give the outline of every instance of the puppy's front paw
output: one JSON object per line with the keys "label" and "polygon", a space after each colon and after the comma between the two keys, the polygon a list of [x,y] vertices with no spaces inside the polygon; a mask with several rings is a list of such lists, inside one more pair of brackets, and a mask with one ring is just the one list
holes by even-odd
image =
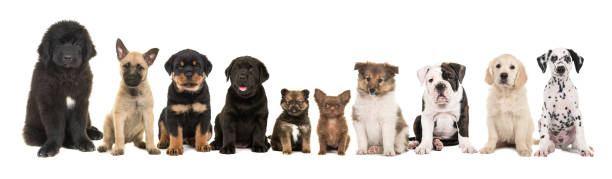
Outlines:
{"label": "puppy's front paw", "polygon": [[147,149],[147,152],[151,155],[157,155],[161,154],[161,151],[160,150],[156,148],[151,148],[153,149]]}
{"label": "puppy's front paw", "polygon": [[84,141],[79,144],[75,145],[75,148],[80,151],[83,152],[90,152],[95,150],[95,148],[94,144],[90,141]]}
{"label": "puppy's front paw", "polygon": [[482,148],[479,152],[482,154],[490,154],[494,152],[495,148],[496,147],[486,146]]}
{"label": "puppy's front paw", "polygon": [[547,150],[544,150],[540,149],[534,153],[534,156],[537,157],[547,157],[548,153],[549,154]]}
{"label": "puppy's front paw", "polygon": [[407,146],[407,149],[415,149],[419,144],[419,142],[417,141],[410,141]]}
{"label": "puppy's front paw", "polygon": [[99,140],[103,138],[103,133],[99,131],[96,127],[90,126],[90,127],[86,129],[87,136],[92,140]]}
{"label": "puppy's front paw", "polygon": [[594,155],[594,153],[592,147],[588,148],[590,149],[581,150],[581,156],[586,157],[593,157]]}
{"label": "puppy's front paw", "polygon": [[340,156],[344,156],[345,155],[345,151],[339,151],[336,153]]}
{"label": "puppy's front paw", "polygon": [[325,155],[326,153],[326,151],[322,151],[322,150],[318,152],[318,155]]}
{"label": "puppy's front paw", "polygon": [[111,151],[111,155],[116,156],[123,155],[124,153],[124,149],[120,149],[116,147]]}
{"label": "puppy's front paw", "polygon": [[431,151],[433,147],[431,143],[427,144],[428,143],[422,143],[415,149],[415,153],[419,155],[429,154]]}
{"label": "puppy's front paw", "polygon": [[284,155],[288,155],[292,153],[292,150],[290,149],[283,149],[282,152]]}
{"label": "puppy's front paw", "polygon": [[235,154],[236,150],[234,146],[225,146],[227,147],[223,147],[219,150],[221,154]]}
{"label": "puppy's front paw", "polygon": [[433,144],[434,148],[436,151],[440,151],[442,150],[444,145],[442,141],[441,140],[436,138],[436,139],[433,140]]}
{"label": "puppy's front paw", "polygon": [[196,146],[196,151],[199,152],[210,152],[211,150],[211,146],[207,144],[203,145]]}
{"label": "puppy's front paw", "polygon": [[106,146],[102,145],[98,147],[97,150],[98,152],[103,153],[107,151],[108,149]]}
{"label": "puppy's front paw", "polygon": [[59,153],[60,146],[59,145],[51,144],[44,144],[39,150],[37,154],[39,158],[40,157],[52,157]]}
{"label": "puppy's front paw", "polygon": [[216,141],[214,141],[210,143],[211,149],[212,150],[220,150],[222,147],[220,143],[221,142],[219,142],[215,140]]}
{"label": "puppy's front paw", "polygon": [[554,152],[555,148],[551,143],[549,140],[541,140],[540,142],[540,146],[539,150],[534,153],[534,156],[539,157],[547,157],[550,153]]}
{"label": "puppy's front paw", "polygon": [[386,156],[395,156],[396,154],[396,152],[392,149],[388,149],[390,150],[384,150],[383,155]]}
{"label": "puppy's front paw", "polygon": [[267,152],[268,148],[267,150],[267,147],[263,146],[253,146],[252,148],[252,152],[260,153],[264,153]]}
{"label": "puppy's front paw", "polygon": [[524,157],[530,157],[532,152],[532,150],[530,149],[517,149],[517,151],[519,154],[519,156]]}
{"label": "puppy's front paw", "polygon": [[162,149],[167,149],[169,146],[169,142],[165,141],[167,142],[163,142],[161,141],[157,144],[157,148]]}
{"label": "puppy's front paw", "polygon": [[302,153],[306,153],[304,154],[308,153],[311,153],[311,151],[308,147],[308,149],[304,148],[303,150],[302,148]]}
{"label": "puppy's front paw", "polygon": [[464,144],[460,144],[459,146],[463,153],[474,154],[472,153],[477,153],[478,151],[469,143],[462,143]]}
{"label": "puppy's front paw", "polygon": [[368,154],[379,154],[381,153],[379,147],[377,146],[370,146],[368,150]]}

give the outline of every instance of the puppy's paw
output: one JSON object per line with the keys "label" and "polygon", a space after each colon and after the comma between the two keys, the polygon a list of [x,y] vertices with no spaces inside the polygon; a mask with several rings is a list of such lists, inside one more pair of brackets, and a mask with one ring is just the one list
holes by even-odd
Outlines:
{"label": "puppy's paw", "polygon": [[291,149],[285,150],[287,149],[283,149],[282,152],[284,155],[288,155],[292,153],[292,150]]}
{"label": "puppy's paw", "polygon": [[495,148],[496,147],[486,146],[482,148],[479,152],[482,154],[490,154],[494,152]]}
{"label": "puppy's paw", "polygon": [[433,140],[433,144],[434,148],[436,151],[440,151],[442,150],[444,145],[442,141],[441,140],[436,138],[436,139]]}
{"label": "puppy's paw", "polygon": [[90,126],[90,127],[86,129],[86,132],[89,139],[94,140],[99,140],[103,138],[103,133],[99,131],[96,127]]}
{"label": "puppy's paw", "polygon": [[592,147],[588,148],[590,149],[581,150],[580,154],[582,155],[580,156],[587,157],[593,157],[594,155],[594,153]]}
{"label": "puppy's paw", "polygon": [[221,144],[217,141],[216,140],[210,143],[210,145],[212,150],[220,150],[222,148]]}
{"label": "puppy's paw", "polygon": [[221,154],[235,154],[236,150],[234,146],[226,146],[228,147],[224,147],[219,150]]}
{"label": "puppy's paw", "polygon": [[416,147],[415,152],[416,154],[420,155],[429,154],[431,151],[433,147],[431,143],[427,144],[428,143],[422,143]]}
{"label": "puppy's paw", "polygon": [[344,156],[345,155],[345,151],[339,151],[336,153],[340,156]]}
{"label": "puppy's paw", "polygon": [[147,152],[151,155],[157,155],[161,154],[161,151],[160,150],[156,148],[151,148],[153,149],[147,149]]}
{"label": "puppy's paw", "polygon": [[524,157],[530,157],[532,152],[532,150],[528,149],[517,149],[517,151],[519,155],[519,156]]}
{"label": "puppy's paw", "polygon": [[76,149],[82,152],[90,152],[95,150],[95,148],[94,144],[90,141],[84,141],[80,143],[76,145],[75,144],[75,149]]}
{"label": "puppy's paw", "polygon": [[419,142],[417,141],[410,141],[407,146],[407,149],[415,149],[418,145],[419,147]]}
{"label": "puppy's paw", "polygon": [[182,155],[184,150],[182,145],[178,147],[172,148],[168,148],[167,152],[166,150],[167,155],[174,156]]}
{"label": "puppy's paw", "polygon": [[322,151],[322,150],[318,152],[318,155],[326,155],[327,152],[326,151]]}
{"label": "puppy's paw", "polygon": [[308,153],[311,153],[311,150],[309,149],[304,148],[303,150],[302,148],[302,153],[306,153],[304,154]]}
{"label": "puppy's paw", "polygon": [[146,149],[146,143],[142,141],[135,141],[134,144],[134,146],[140,149]]}
{"label": "puppy's paw", "polygon": [[478,153],[478,151],[469,143],[464,143],[459,145],[460,148],[463,153],[473,154],[474,153]]}
{"label": "puppy's paw", "polygon": [[368,150],[368,154],[380,154],[381,152],[378,146],[370,146]]}
{"label": "puppy's paw", "polygon": [[388,150],[385,150],[383,153],[384,156],[395,156],[396,154],[396,152],[392,149]]}
{"label": "puppy's paw", "polygon": [[197,152],[210,152],[211,150],[211,146],[207,144],[203,145],[200,145],[195,147]]}
{"label": "puppy's paw", "polygon": [[252,152],[260,153],[264,153],[267,152],[268,148],[264,146],[253,146],[251,150],[252,150]]}
{"label": "puppy's paw", "polygon": [[116,147],[111,151],[111,155],[116,156],[123,155],[124,153],[124,149],[120,149]]}
{"label": "puppy's paw", "polygon": [[169,146],[169,142],[161,142],[161,141],[157,144],[157,148],[160,149],[167,149]]}
{"label": "puppy's paw", "polygon": [[535,157],[547,157],[548,153],[549,154],[547,150],[544,150],[540,149],[533,154]]}
{"label": "puppy's paw", "polygon": [[60,147],[59,145],[51,144],[44,144],[39,150],[37,154],[39,158],[40,157],[52,157],[58,154],[59,152]]}
{"label": "puppy's paw", "polygon": [[102,153],[107,152],[108,148],[104,145],[102,145],[98,147],[97,150],[98,152]]}

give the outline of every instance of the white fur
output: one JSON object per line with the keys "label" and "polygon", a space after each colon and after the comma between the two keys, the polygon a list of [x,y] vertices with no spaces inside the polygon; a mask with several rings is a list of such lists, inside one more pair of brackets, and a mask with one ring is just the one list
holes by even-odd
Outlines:
{"label": "white fur", "polygon": [[73,109],[75,105],[75,103],[76,103],[74,99],[69,96],[67,96],[66,99],[66,105],[68,109]]}
{"label": "white fur", "polygon": [[292,130],[292,135],[293,141],[298,141],[298,137],[299,131],[298,126],[293,124],[288,124],[291,126]]}

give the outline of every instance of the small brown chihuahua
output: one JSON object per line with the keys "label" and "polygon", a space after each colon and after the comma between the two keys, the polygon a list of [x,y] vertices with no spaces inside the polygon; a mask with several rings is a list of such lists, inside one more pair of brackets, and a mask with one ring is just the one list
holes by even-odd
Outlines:
{"label": "small brown chihuahua", "polygon": [[324,92],[319,89],[315,89],[314,97],[318,105],[320,113],[320,118],[317,127],[317,133],[319,137],[319,144],[320,148],[319,155],[325,155],[328,150],[337,150],[338,155],[345,155],[347,149],[349,145],[350,139],[348,132],[348,127],[344,113],[345,106],[346,106],[350,99],[350,90],[346,90],[338,96],[327,96]]}

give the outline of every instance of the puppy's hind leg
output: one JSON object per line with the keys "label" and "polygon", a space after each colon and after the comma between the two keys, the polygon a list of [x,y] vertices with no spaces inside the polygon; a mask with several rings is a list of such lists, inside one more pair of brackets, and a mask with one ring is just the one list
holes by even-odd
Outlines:
{"label": "puppy's hind leg", "polygon": [[114,128],[112,115],[108,114],[106,117],[103,128],[104,131],[103,144],[98,147],[97,150],[97,151],[102,153],[112,149],[113,144],[115,139],[114,131],[113,126]]}

